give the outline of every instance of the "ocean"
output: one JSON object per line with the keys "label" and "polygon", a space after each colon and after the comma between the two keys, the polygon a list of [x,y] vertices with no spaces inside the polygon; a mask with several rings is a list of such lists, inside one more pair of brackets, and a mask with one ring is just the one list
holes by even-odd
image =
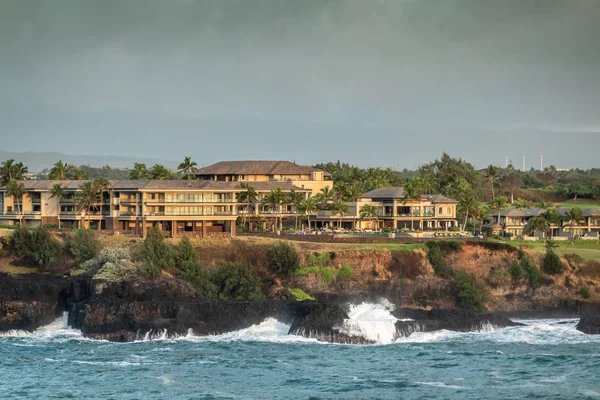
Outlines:
{"label": "ocean", "polygon": [[352,320],[345,328],[379,341],[377,345],[347,345],[324,343],[308,338],[287,335],[289,326],[272,319],[240,331],[209,337],[184,336],[172,339],[165,333],[130,343],[115,343],[85,339],[80,332],[66,327],[66,315],[32,333],[16,331],[3,333],[0,339],[0,399],[360,399],[514,399],[531,398],[554,399],[600,399],[600,336],[587,336],[575,330],[577,319],[546,319],[521,321],[527,326],[499,329],[489,326],[471,334],[443,331],[413,334],[405,339],[390,337],[390,324],[393,318],[378,305],[362,304],[353,308],[349,314]]}

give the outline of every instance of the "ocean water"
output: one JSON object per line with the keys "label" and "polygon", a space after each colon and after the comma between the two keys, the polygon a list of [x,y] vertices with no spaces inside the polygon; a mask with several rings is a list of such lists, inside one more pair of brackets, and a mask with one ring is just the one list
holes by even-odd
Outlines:
{"label": "ocean water", "polygon": [[343,329],[379,341],[379,345],[345,345],[321,343],[313,339],[287,335],[288,326],[272,319],[246,329],[218,336],[169,338],[167,333],[131,343],[114,343],[84,339],[80,332],[65,327],[66,318],[59,318],[55,322],[32,333],[8,332],[0,336],[0,399],[289,399],[421,399],[513,399],[530,398],[553,399],[600,399],[600,336],[588,336],[575,331],[576,319],[527,320],[527,326],[497,329],[490,326],[473,333],[438,332],[413,334],[406,338],[394,338],[389,328],[395,319],[385,311],[387,305],[362,304],[353,306]]}

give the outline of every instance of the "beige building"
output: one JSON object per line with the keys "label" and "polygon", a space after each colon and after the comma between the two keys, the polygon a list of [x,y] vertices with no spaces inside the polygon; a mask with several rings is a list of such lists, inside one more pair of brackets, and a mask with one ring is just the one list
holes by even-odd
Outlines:
{"label": "beige building", "polygon": [[303,166],[287,161],[224,161],[199,169],[196,173],[197,179],[214,181],[237,182],[242,182],[254,186],[258,182],[273,182],[288,183],[302,189],[306,189],[310,191],[310,195],[313,196],[320,192],[322,188],[329,187],[329,189],[333,189],[333,182],[329,173],[309,166]]}
{"label": "beige building", "polygon": [[[396,229],[435,230],[445,230],[457,227],[456,212],[457,201],[438,194],[420,196],[420,200],[405,200],[404,189],[400,187],[382,187],[363,194],[355,203],[346,203],[350,211],[342,217],[342,227],[347,228],[357,227],[364,228],[386,227]],[[314,221],[316,226],[338,226],[340,215],[334,215],[328,210],[317,211]],[[375,208],[377,213],[377,218],[360,218],[360,210],[364,205],[369,205]]]}

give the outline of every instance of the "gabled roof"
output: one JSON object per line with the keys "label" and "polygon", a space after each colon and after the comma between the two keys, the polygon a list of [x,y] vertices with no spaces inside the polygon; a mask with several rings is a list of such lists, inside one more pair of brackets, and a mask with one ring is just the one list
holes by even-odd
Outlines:
{"label": "gabled roof", "polygon": [[439,194],[426,194],[428,195],[423,195],[422,198],[424,200],[429,201],[435,204],[440,203],[448,204],[449,203],[458,203],[458,201]]}
{"label": "gabled roof", "polygon": [[281,175],[309,174],[313,172],[324,172],[327,177],[330,173],[308,166],[298,165],[294,163],[287,161],[248,160],[246,161],[222,161],[217,163],[197,170],[196,175]]}

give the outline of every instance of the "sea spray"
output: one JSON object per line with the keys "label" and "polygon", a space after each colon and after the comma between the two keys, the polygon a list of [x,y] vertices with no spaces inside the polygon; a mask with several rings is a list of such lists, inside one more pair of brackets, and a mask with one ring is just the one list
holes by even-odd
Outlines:
{"label": "sea spray", "polygon": [[351,336],[357,336],[362,337],[372,342],[380,344],[387,344],[391,343],[397,339],[398,335],[395,324],[399,320],[390,313],[394,310],[394,305],[385,299],[383,299],[377,303],[370,303],[364,302],[360,304],[350,304],[348,312],[349,319],[346,319],[343,324],[339,329],[342,333]]}

